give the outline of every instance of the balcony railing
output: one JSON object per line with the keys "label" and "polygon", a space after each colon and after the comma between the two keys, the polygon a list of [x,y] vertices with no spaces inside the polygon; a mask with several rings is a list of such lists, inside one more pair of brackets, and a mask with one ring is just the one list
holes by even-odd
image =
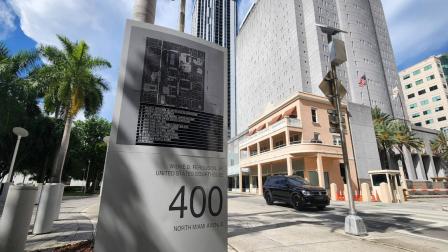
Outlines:
{"label": "balcony railing", "polygon": [[274,132],[285,127],[289,127],[302,128],[302,124],[300,119],[294,118],[285,118],[268,127],[248,137],[240,142],[240,146],[244,146],[256,140],[256,139],[260,139],[264,138],[268,136]]}

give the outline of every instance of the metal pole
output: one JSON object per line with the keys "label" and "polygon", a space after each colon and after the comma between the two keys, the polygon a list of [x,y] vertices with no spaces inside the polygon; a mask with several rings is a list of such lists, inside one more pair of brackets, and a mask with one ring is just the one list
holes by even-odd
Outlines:
{"label": "metal pole", "polygon": [[334,99],[335,99],[337,115],[338,115],[339,128],[339,132],[341,140],[341,144],[343,155],[343,159],[344,163],[345,173],[347,177],[347,186],[349,201],[349,214],[352,215],[356,215],[356,212],[352,195],[351,180],[350,170],[349,167],[347,149],[342,121],[342,116],[341,109],[339,92],[337,86],[337,82],[336,67],[332,64],[333,86],[332,84],[333,92],[335,95]]}
{"label": "metal pole", "polygon": [[185,12],[186,0],[180,0],[180,5],[179,22],[179,30],[180,32],[184,32],[185,22]]}
{"label": "metal pole", "polygon": [[12,178],[13,170],[17,154],[20,143],[21,137],[19,134],[18,136],[14,152],[8,175],[7,182],[11,182]]}
{"label": "metal pole", "polygon": [[369,102],[371,109],[373,109],[370,95],[369,86],[369,82],[368,84],[366,79],[366,84],[368,96]]}

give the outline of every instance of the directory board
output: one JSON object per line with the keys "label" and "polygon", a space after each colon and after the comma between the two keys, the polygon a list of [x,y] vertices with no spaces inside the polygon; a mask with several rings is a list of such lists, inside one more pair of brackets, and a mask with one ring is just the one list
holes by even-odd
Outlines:
{"label": "directory board", "polygon": [[107,154],[95,245],[95,251],[227,251],[227,167],[226,156],[227,116],[226,67],[226,49],[187,34],[149,24],[128,20],[126,27],[111,136]]}

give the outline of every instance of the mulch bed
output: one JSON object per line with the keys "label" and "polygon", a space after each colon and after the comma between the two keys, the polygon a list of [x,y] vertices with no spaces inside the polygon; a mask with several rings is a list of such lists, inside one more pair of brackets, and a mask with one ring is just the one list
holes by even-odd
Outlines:
{"label": "mulch bed", "polygon": [[89,241],[84,241],[77,243],[66,245],[62,247],[56,248],[52,251],[57,252],[93,252],[93,241],[91,240],[87,240]]}

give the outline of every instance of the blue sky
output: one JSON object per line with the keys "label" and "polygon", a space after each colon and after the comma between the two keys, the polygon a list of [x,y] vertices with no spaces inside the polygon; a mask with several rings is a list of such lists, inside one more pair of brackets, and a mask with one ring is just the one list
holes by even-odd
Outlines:
{"label": "blue sky", "polygon": [[[125,19],[131,17],[133,0],[78,0],[74,1],[64,0],[0,0],[0,40],[4,41],[13,53],[19,50],[34,48],[38,44],[58,44],[55,34],[63,34],[74,40],[84,39],[90,46],[92,55],[104,57],[112,63],[113,67],[108,70],[104,70],[100,73],[109,81],[110,91],[105,94],[105,100],[100,115],[106,118],[111,119],[115,99],[116,83],[120,58]],[[448,52],[448,35],[447,31],[448,17],[448,0],[382,0],[388,24],[398,68],[403,69],[429,56]],[[178,12],[179,2],[170,0],[158,0],[157,9],[156,24],[176,29],[178,22]],[[191,17],[193,0],[187,0],[186,27],[186,33],[191,31]],[[249,7],[252,0],[238,0],[239,6],[238,14],[241,18]],[[77,118],[82,119],[82,114]]]}

